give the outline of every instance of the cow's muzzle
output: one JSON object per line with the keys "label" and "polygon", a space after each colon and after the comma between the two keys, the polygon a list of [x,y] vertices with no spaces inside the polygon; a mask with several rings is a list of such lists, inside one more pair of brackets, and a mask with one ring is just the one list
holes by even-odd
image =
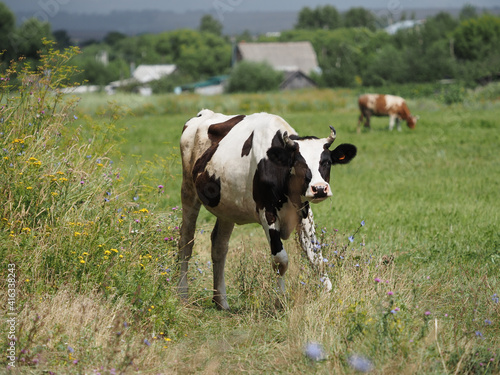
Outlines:
{"label": "cow's muzzle", "polygon": [[313,199],[314,200],[322,200],[332,195],[330,188],[328,184],[320,183],[322,184],[319,184],[311,185],[309,197]]}

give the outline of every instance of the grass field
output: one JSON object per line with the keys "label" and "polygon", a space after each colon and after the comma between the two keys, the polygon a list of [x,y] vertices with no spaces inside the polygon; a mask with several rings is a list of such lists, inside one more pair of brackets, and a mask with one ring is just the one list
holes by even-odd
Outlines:
{"label": "grass field", "polygon": [[[68,188],[61,182],[48,211],[56,213],[43,225],[20,212],[33,206],[7,196],[1,240],[3,253],[2,276],[7,276],[8,264],[15,264],[17,272],[17,366],[9,368],[11,373],[141,373],[145,374],[196,373],[287,373],[349,374],[359,372],[382,374],[495,374],[500,373],[500,271],[499,192],[500,89],[490,88],[464,94],[463,102],[447,105],[432,95],[408,100],[411,111],[421,117],[415,131],[388,132],[388,118],[373,119],[372,130],[357,134],[356,90],[333,90],[210,97],[168,95],[149,98],[123,95],[111,98],[131,111],[118,120],[105,102],[110,98],[99,95],[83,97],[67,130],[71,142],[63,143],[65,160],[75,160],[66,171]],[[272,112],[282,116],[302,135],[327,136],[329,124],[337,129],[337,143],[351,142],[358,147],[358,154],[351,164],[332,169],[333,198],[313,207],[334,290],[325,294],[293,239],[285,244],[291,257],[285,297],[276,293],[269,252],[261,227],[249,225],[235,228],[226,268],[230,312],[218,312],[212,304],[209,238],[214,219],[205,211],[201,214],[190,272],[190,303],[182,306],[175,295],[175,257],[180,199],[180,166],[178,143],[183,123],[204,107],[229,113]],[[18,163],[24,175],[38,176],[37,161]],[[308,342],[321,344],[320,361],[308,358]],[[2,325],[2,350],[7,350],[9,325]],[[2,167],[13,178],[21,173],[11,171],[4,161]],[[40,145],[38,160],[50,158]],[[275,308],[276,297],[281,299],[283,308]],[[5,289],[1,301],[7,306],[8,297]],[[347,238],[355,233],[353,243]]]}

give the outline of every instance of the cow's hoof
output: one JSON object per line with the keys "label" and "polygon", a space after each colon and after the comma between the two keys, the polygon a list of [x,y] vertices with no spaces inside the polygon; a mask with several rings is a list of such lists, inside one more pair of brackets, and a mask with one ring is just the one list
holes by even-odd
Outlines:
{"label": "cow's hoof", "polygon": [[322,282],[323,286],[327,292],[330,292],[332,289],[332,284],[328,276],[324,276],[319,280]]}
{"label": "cow's hoof", "polygon": [[229,306],[226,299],[219,296],[215,297],[214,296],[212,300],[215,304],[217,309],[226,311],[230,310]]}

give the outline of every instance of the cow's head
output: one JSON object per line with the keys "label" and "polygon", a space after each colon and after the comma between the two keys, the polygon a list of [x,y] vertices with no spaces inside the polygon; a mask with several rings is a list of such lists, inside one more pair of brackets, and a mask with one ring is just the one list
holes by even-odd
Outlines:
{"label": "cow's head", "polygon": [[410,129],[414,129],[416,125],[417,121],[419,118],[419,116],[415,116],[411,115],[412,116],[409,116],[407,121],[407,125]]}
{"label": "cow's head", "polygon": [[299,195],[303,201],[310,201],[314,203],[319,202],[333,195],[329,184],[330,180],[330,168],[336,164],[348,164],[355,156],[357,151],[355,146],[351,144],[341,144],[331,151],[330,148],[336,137],[336,130],[331,126],[331,133],[329,137],[320,139],[313,137],[299,137],[295,135],[289,135],[285,132],[282,136],[282,140],[284,147],[272,147],[267,153],[271,161],[275,162],[281,165],[286,165],[290,168],[289,191],[291,195]]}

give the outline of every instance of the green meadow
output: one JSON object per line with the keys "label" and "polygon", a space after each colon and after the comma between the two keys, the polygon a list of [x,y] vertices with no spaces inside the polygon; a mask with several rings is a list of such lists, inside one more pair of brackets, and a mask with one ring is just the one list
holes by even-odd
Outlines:
{"label": "green meadow", "polygon": [[[388,118],[372,118],[372,129],[356,134],[358,112],[356,98],[364,89],[323,90],[201,97],[193,94],[141,97],[134,95],[61,95],[51,92],[69,73],[58,63],[67,56],[51,52],[45,62],[55,73],[36,82],[26,79],[15,91],[2,79],[0,188],[3,206],[0,227],[1,276],[4,283],[0,297],[6,312],[0,334],[3,354],[15,347],[15,360],[2,357],[2,372],[17,374],[117,374],[122,373],[161,374],[304,373],[327,374],[498,374],[500,370],[500,213],[500,85],[494,84],[474,90],[432,85],[391,87],[377,90],[404,95],[413,114],[421,116],[415,130],[388,131]],[[225,270],[230,312],[217,311],[211,301],[210,232],[216,220],[204,210],[199,217],[194,256],[190,263],[190,303],[182,304],[176,296],[176,247],[181,219],[180,195],[181,171],[178,143],[184,123],[203,108],[234,114],[266,111],[280,115],[302,135],[328,136],[330,124],[337,129],[337,143],[354,143],[359,153],[349,165],[333,167],[331,181],[334,197],[312,207],[334,290],[326,294],[293,237],[285,243],[290,259],[285,296],[276,292],[269,250],[261,227],[254,225],[235,227]],[[320,344],[318,358],[310,353],[310,343]],[[15,316],[15,326],[5,322]]]}

